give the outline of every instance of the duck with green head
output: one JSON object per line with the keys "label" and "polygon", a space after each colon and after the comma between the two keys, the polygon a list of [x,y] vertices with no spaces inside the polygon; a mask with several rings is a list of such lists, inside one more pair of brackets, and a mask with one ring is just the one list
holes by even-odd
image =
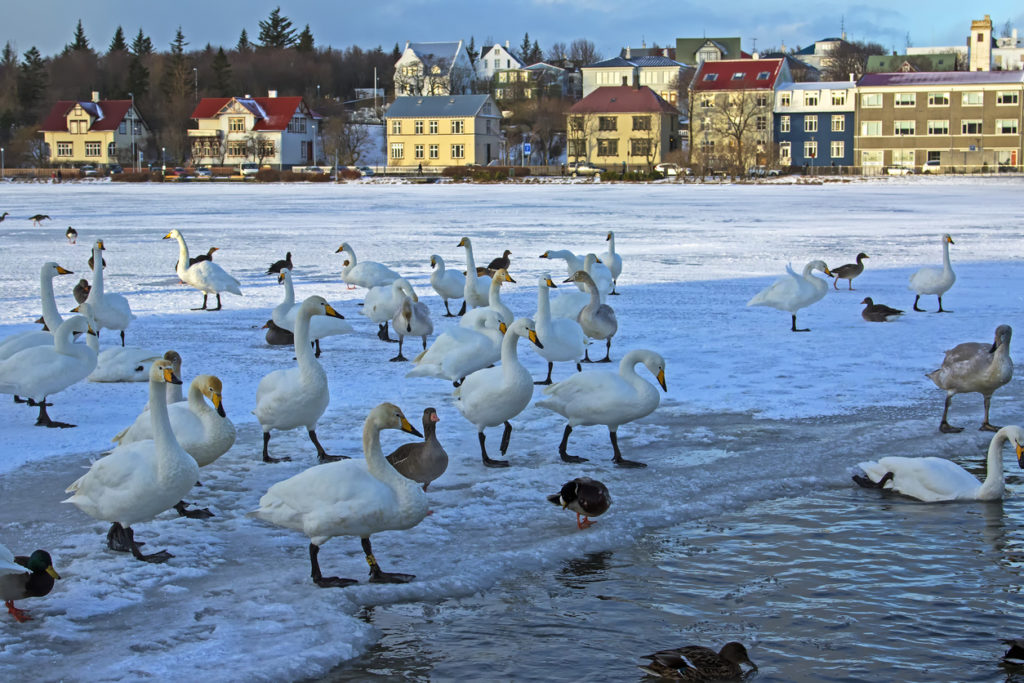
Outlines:
{"label": "duck with green head", "polygon": [[31,619],[25,611],[14,607],[14,601],[47,595],[51,590],[56,579],[61,578],[52,565],[51,555],[44,550],[36,550],[29,556],[15,556],[6,546],[0,545],[0,600],[3,600],[8,611],[19,623]]}

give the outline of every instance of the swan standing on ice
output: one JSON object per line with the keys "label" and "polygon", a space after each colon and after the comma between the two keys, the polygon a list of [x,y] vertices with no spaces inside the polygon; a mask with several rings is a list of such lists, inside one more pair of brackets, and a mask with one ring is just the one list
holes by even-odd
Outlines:
{"label": "swan standing on ice", "polygon": [[[183,236],[177,229],[173,229],[162,239],[176,239],[179,244],[179,256],[176,269],[176,273],[181,281],[203,292],[204,298],[202,306],[191,310],[207,310],[214,311],[221,310],[221,292],[227,292],[242,296],[239,282],[225,271],[222,267],[210,260],[200,262],[188,267],[189,259],[189,252]],[[216,308],[207,308],[208,296],[211,292],[216,295],[217,303]]]}
{"label": "swan standing on ice", "polygon": [[339,536],[359,536],[370,569],[370,583],[404,583],[415,579],[413,575],[382,572],[372,550],[370,535],[388,530],[404,530],[412,528],[425,518],[428,512],[427,496],[420,484],[401,475],[384,457],[380,442],[380,432],[385,429],[397,429],[418,436],[422,436],[408,421],[398,406],[383,402],[371,411],[365,422],[363,432],[363,449],[365,461],[349,460],[315,466],[270,487],[260,500],[259,507],[249,515],[278,526],[302,532],[310,538],[309,552],[312,580],[320,587],[343,587],[358,583],[352,579],[323,576],[318,561],[319,548],[330,539]]}
{"label": "swan standing on ice", "polygon": [[956,463],[944,458],[931,456],[918,458],[895,456],[884,457],[877,461],[860,462],[858,466],[865,476],[854,474],[853,479],[862,487],[887,489],[926,502],[971,501],[988,501],[1002,499],[1005,489],[1002,459],[1002,448],[1007,441],[1011,441],[1016,450],[1018,465],[1024,470],[1024,429],[1011,425],[999,429],[990,441],[987,458],[987,475],[983,483]]}
{"label": "swan standing on ice", "polygon": [[537,353],[547,361],[547,375],[545,380],[533,382],[538,385],[550,385],[554,362],[565,362],[574,361],[579,372],[581,358],[586,352],[585,336],[582,328],[576,321],[563,318],[553,318],[550,311],[548,288],[557,288],[549,274],[545,274],[538,280],[538,307],[534,319],[538,338],[543,346],[537,348]]}
{"label": "swan standing on ice", "polygon": [[995,431],[999,428],[989,423],[989,412],[991,397],[995,390],[1009,382],[1013,374],[1013,364],[1008,351],[1013,331],[1009,325],[1001,325],[996,328],[993,344],[973,342],[962,343],[947,351],[941,367],[926,375],[941,389],[946,391],[944,410],[939,430],[944,433],[958,433],[964,428],[952,427],[946,419],[953,395],[960,393],[981,393],[984,398],[984,420],[979,430]]}
{"label": "swan standing on ice", "polygon": [[457,315],[450,312],[448,299],[458,300],[464,298],[466,277],[457,271],[446,268],[445,262],[441,256],[434,254],[431,258],[431,266],[433,270],[430,277],[431,285],[444,302],[446,310],[445,317],[456,317],[465,313],[466,307],[465,302]]}
{"label": "swan standing on ice", "polygon": [[943,266],[941,270],[929,267],[920,269],[911,275],[909,288],[916,292],[913,310],[920,312],[924,310],[917,306],[921,295],[937,295],[939,305],[938,312],[953,312],[942,309],[942,295],[952,287],[956,280],[956,276],[951,267],[949,256],[949,245],[954,244],[949,234],[945,234],[941,237],[943,250]]}
{"label": "swan standing on ice", "polygon": [[635,366],[641,362],[655,376],[662,389],[667,391],[664,359],[656,352],[639,349],[628,352],[621,361],[618,372],[598,371],[578,374],[546,388],[543,392],[549,397],[537,402],[538,406],[557,412],[568,419],[559,449],[562,461],[575,463],[586,462],[586,458],[572,456],[567,453],[568,440],[574,426],[607,424],[614,452],[613,463],[621,467],[640,468],[647,464],[623,459],[617,441],[617,430],[620,425],[642,418],[654,411],[661,402],[657,388],[636,373]]}
{"label": "swan standing on ice", "polygon": [[98,334],[102,328],[120,330],[121,345],[125,346],[125,331],[135,317],[126,298],[119,294],[105,291],[102,258],[101,252],[105,249],[103,240],[97,240],[94,244],[92,251],[93,257],[93,279],[90,291],[86,301],[91,307],[95,321],[99,327],[95,330]]}
{"label": "swan standing on ice", "polygon": [[57,275],[74,274],[53,262],[47,262],[40,268],[40,288],[43,319],[46,329],[42,330],[32,330],[11,335],[0,341],[0,361],[8,358],[18,352],[33,346],[47,345],[52,346],[54,342],[54,332],[63,321],[60,314],[55,301],[53,286],[53,280]]}
{"label": "swan standing on ice", "polygon": [[767,306],[790,312],[792,316],[791,330],[795,332],[809,332],[808,328],[800,329],[796,328],[796,315],[797,311],[819,301],[827,292],[827,281],[813,276],[813,271],[817,270],[827,275],[831,275],[827,266],[822,260],[813,260],[805,266],[801,275],[797,274],[788,263],[786,267],[787,274],[757,294],[748,302],[746,306]]}
{"label": "swan standing on ice", "polygon": [[399,277],[388,284],[374,287],[367,293],[362,307],[359,312],[378,324],[378,338],[387,342],[398,342],[390,338],[388,330],[388,324],[398,311],[403,296],[407,296],[417,303],[418,298],[409,282],[404,278]]}
{"label": "swan standing on ice", "polygon": [[464,289],[464,299],[467,308],[485,307],[489,305],[489,288],[491,281],[489,277],[477,275],[477,270],[471,241],[469,237],[462,237],[457,246],[466,248],[466,281]]}
{"label": "swan standing on ice", "polygon": [[605,263],[611,273],[613,280],[613,287],[610,295],[618,295],[618,292],[614,290],[617,285],[617,278],[621,275],[622,267],[622,259],[620,255],[616,253],[615,244],[615,237],[613,232],[609,231],[606,240],[608,243],[608,251],[601,257],[601,261]]}
{"label": "swan standing on ice", "polygon": [[372,261],[358,262],[353,248],[346,241],[334,253],[345,253],[347,257],[343,264],[341,279],[347,283],[349,289],[354,289],[358,286],[370,289],[389,284],[400,277],[398,273],[377,262]]}
{"label": "swan standing on ice", "polygon": [[600,302],[599,291],[590,275],[580,269],[563,283],[576,282],[585,286],[590,297],[589,303],[581,309],[576,319],[586,336],[591,339],[606,339],[606,357],[598,361],[592,361],[589,357],[589,352],[585,348],[583,362],[587,363],[596,362],[611,362],[610,355],[610,347],[613,337],[617,332],[617,320],[614,310],[606,304]]}
{"label": "swan standing on ice", "polygon": [[402,351],[405,336],[422,337],[423,352],[427,350],[427,336],[433,333],[433,326],[428,307],[423,302],[415,301],[403,292],[401,296],[401,301],[395,314],[391,321],[393,329],[398,337],[399,346],[397,355],[389,360],[393,362],[404,362],[409,360],[403,356]]}
{"label": "swan standing on ice", "polygon": [[415,366],[405,377],[434,377],[448,379],[458,386],[463,378],[476,371],[488,367],[500,359],[503,335],[501,322],[496,312],[488,309],[483,309],[486,315],[475,318],[474,324],[468,327],[460,325],[451,327],[445,332],[437,337],[428,349],[412,360]]}
{"label": "swan standing on ice", "polygon": [[[278,273],[278,282],[284,285],[284,297],[282,303],[275,307],[272,312],[272,321],[279,328],[294,334],[296,316],[300,307],[295,302],[294,290],[291,272],[288,268],[281,268]],[[338,318],[322,316],[315,316],[310,323],[310,336],[315,347],[315,355],[318,359],[321,354],[320,339],[332,336],[347,334],[354,332],[352,326],[339,314]]]}

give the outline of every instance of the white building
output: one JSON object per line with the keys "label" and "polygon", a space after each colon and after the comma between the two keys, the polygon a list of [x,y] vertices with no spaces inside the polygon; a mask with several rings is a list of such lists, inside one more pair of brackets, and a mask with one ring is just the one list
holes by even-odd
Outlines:
{"label": "white building", "polygon": [[403,53],[395,65],[394,83],[396,96],[423,95],[423,96],[464,94],[469,91],[474,72],[461,40],[454,42],[407,43]]}
{"label": "white building", "polygon": [[476,65],[476,79],[491,81],[498,70],[520,69],[525,65],[510,50],[508,40],[504,46],[498,44],[494,45],[481,55]]}

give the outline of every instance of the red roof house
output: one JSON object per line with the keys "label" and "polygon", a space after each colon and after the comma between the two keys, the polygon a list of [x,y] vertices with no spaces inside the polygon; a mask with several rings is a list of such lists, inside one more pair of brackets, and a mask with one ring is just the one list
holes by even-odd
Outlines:
{"label": "red roof house", "polygon": [[606,86],[598,88],[571,107],[568,113],[568,161],[588,161],[601,164],[650,167],[664,160],[665,155],[679,147],[679,110],[648,87],[620,86]]}
{"label": "red roof house", "polygon": [[61,100],[56,102],[48,113],[39,129],[48,148],[49,159],[55,163],[90,163],[98,165],[109,165],[115,163],[129,163],[133,157],[133,149],[145,149],[150,137],[150,128],[134,107],[132,100],[100,100],[98,92],[94,92],[92,101]]}

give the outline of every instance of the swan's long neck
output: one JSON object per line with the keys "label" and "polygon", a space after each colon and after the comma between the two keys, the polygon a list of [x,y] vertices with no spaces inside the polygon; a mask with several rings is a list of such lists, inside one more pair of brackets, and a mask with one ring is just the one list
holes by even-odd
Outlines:
{"label": "swan's long neck", "polygon": [[[214,411],[206,402],[201,387],[198,382],[193,381],[190,385],[187,399],[189,408],[193,413],[202,418],[204,416]],[[166,402],[166,390],[164,393]]]}
{"label": "swan's long neck", "polygon": [[592,278],[588,274],[586,278],[582,283],[584,287],[584,291],[588,293],[590,300],[588,306],[592,306],[596,307],[601,305],[600,296],[598,289]]}
{"label": "swan's long neck", "polygon": [[311,315],[300,310],[295,320],[294,339],[294,345],[297,364],[302,374],[313,373],[323,374],[323,368],[316,359],[310,344],[310,333]]}
{"label": "swan's long neck", "polygon": [[510,329],[505,334],[502,340],[501,351],[501,361],[503,370],[506,375],[516,369],[519,364],[518,355],[518,344],[519,334]]}
{"label": "swan's long neck", "polygon": [[539,325],[541,321],[550,321],[550,306],[549,289],[546,280],[541,280],[538,286],[538,301],[537,312],[535,322]]}
{"label": "swan's long neck", "polygon": [[98,353],[99,351],[99,346],[98,337],[93,334],[86,333],[85,337],[86,337],[85,341],[87,346],[95,352]]}
{"label": "swan's long neck", "polygon": [[1002,460],[1002,452],[1003,446],[1009,438],[1006,432],[1000,430],[993,438],[988,449],[987,464],[987,475],[979,490],[978,498],[981,499],[1001,497],[1001,493],[1004,488],[1004,476]]}
{"label": "swan's long neck", "polygon": [[348,255],[350,263],[349,269],[354,268],[358,262],[354,251],[350,247],[343,252]]}
{"label": "swan's long neck", "polygon": [[151,380],[149,390],[149,404],[151,424],[155,443],[159,445],[169,443],[178,444],[173,432],[167,409],[166,390],[163,383],[155,382]]}
{"label": "swan's long neck", "polygon": [[53,331],[54,339],[54,346],[56,351],[63,355],[73,355],[73,334],[67,320],[60,327]]}
{"label": "swan's long neck", "polygon": [[608,241],[609,243],[608,250],[608,254],[612,256],[616,255],[615,244],[615,238],[613,233],[610,233]]}
{"label": "swan's long neck", "polygon": [[53,279],[55,275],[52,271],[44,273],[40,277],[41,300],[43,319],[48,329],[53,333],[59,327],[63,320],[56,305],[53,287]]}
{"label": "swan's long neck", "polygon": [[466,252],[467,274],[467,279],[476,275],[476,266],[471,243],[468,240],[465,245]]}
{"label": "swan's long neck", "polygon": [[952,270],[951,265],[949,254],[949,241],[944,239],[943,244],[943,272],[949,272]]}
{"label": "swan's long neck", "polygon": [[639,393],[652,392],[657,398],[657,389],[636,372],[636,365],[645,359],[641,350],[634,350],[627,353],[620,362],[619,372],[621,377],[631,385]]}
{"label": "swan's long neck", "polygon": [[102,299],[104,292],[103,267],[103,259],[101,250],[93,247],[93,276],[92,287],[86,301],[96,302]]}
{"label": "swan's long neck", "polygon": [[283,302],[289,306],[294,306],[295,301],[293,283],[289,273],[284,276],[284,285],[285,293]]}
{"label": "swan's long neck", "polygon": [[176,237],[179,244],[179,257],[176,271],[180,277],[188,270],[189,265],[189,252],[184,238],[180,234]]}
{"label": "swan's long neck", "polygon": [[502,282],[496,275],[492,279],[489,290],[489,294],[488,298],[489,306],[496,309],[501,307],[500,290]]}
{"label": "swan's long neck", "polygon": [[386,459],[383,454],[380,441],[380,433],[382,429],[375,420],[367,420],[363,432],[363,447],[368,471],[376,478],[393,489],[401,498],[403,491],[402,481],[408,482]]}

